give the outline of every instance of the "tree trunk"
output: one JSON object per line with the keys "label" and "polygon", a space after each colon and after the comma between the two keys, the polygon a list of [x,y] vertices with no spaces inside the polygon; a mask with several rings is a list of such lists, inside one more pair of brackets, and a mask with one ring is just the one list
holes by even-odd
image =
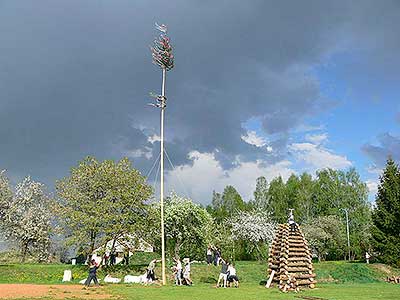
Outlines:
{"label": "tree trunk", "polygon": [[179,257],[179,254],[181,246],[181,240],[178,239],[175,244],[174,251],[174,255],[175,257]]}
{"label": "tree trunk", "polygon": [[21,263],[24,263],[26,258],[27,250],[28,246],[28,242],[22,242],[21,249]]}

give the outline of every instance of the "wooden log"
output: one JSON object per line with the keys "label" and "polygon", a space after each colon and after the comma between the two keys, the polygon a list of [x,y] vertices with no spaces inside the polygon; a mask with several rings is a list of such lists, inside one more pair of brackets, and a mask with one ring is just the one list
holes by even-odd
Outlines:
{"label": "wooden log", "polygon": [[267,282],[266,287],[267,288],[269,288],[275,275],[275,270],[273,270]]}
{"label": "wooden log", "polygon": [[287,269],[290,273],[303,272],[307,272],[311,270],[309,268],[301,267],[288,267]]}
{"label": "wooden log", "polygon": [[296,252],[290,251],[289,253],[289,257],[294,257],[307,258],[311,258],[311,255],[309,253],[305,252]]}
{"label": "wooden log", "polygon": [[289,251],[298,252],[309,252],[308,250],[303,247],[289,247]]}
{"label": "wooden log", "polygon": [[288,261],[311,261],[311,259],[307,257],[290,257],[289,256]]}
{"label": "wooden log", "polygon": [[314,280],[315,281],[311,281],[309,280],[306,279],[302,280],[297,280],[297,285],[307,285],[314,284],[314,285],[318,282]]}
{"label": "wooden log", "polygon": [[308,246],[306,243],[302,242],[289,242],[289,247],[303,247],[307,245]]}
{"label": "wooden log", "polygon": [[316,276],[316,274],[308,274],[294,273],[290,273],[290,275],[292,275],[297,279],[310,279],[310,278],[314,279]]}
{"label": "wooden log", "polygon": [[288,266],[293,267],[299,266],[302,267],[307,267],[311,268],[312,266],[312,264],[308,262],[300,261],[290,261],[289,263],[288,261]]}
{"label": "wooden log", "polygon": [[304,239],[300,237],[290,237],[290,242],[295,242],[299,243],[304,242]]}
{"label": "wooden log", "polygon": [[269,264],[269,268],[274,269],[278,269],[279,267],[279,265]]}

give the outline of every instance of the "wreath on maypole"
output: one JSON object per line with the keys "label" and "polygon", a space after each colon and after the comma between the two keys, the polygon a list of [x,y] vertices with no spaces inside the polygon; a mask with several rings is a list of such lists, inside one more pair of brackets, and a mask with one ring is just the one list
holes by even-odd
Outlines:
{"label": "wreath on maypole", "polygon": [[159,66],[167,71],[171,70],[174,66],[174,56],[172,52],[172,48],[169,37],[167,35],[167,28],[165,24],[159,25],[156,22],[156,28],[161,32],[159,37],[155,39],[151,48],[153,63]]}

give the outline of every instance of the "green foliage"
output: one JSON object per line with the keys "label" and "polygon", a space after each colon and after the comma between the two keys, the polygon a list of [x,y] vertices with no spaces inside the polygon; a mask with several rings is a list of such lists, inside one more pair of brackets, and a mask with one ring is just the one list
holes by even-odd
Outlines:
{"label": "green foliage", "polygon": [[[295,208],[295,220],[301,224],[310,224],[318,217],[333,215],[342,217],[343,224],[345,223],[343,209],[348,209],[349,213],[350,225],[351,254],[353,258],[361,258],[369,248],[371,216],[370,215],[370,206],[367,198],[368,190],[365,183],[362,182],[359,175],[353,167],[347,171],[341,171],[330,169],[325,169],[317,172],[315,181],[312,179],[311,175],[304,173],[299,177],[293,174],[289,178],[285,184],[280,176],[272,180],[269,186],[268,192],[269,196],[269,209],[275,221],[281,223],[286,222],[289,208]],[[338,250],[337,255],[331,258],[338,259],[341,252]],[[334,249],[326,249],[331,253],[336,252]],[[345,243],[338,247],[345,247]]]}
{"label": "green foliage", "polygon": [[376,199],[376,208],[373,213],[372,217],[374,225],[372,228],[372,234],[374,243],[374,247],[378,252],[379,258],[384,262],[393,265],[400,266],[400,237],[399,233],[400,207],[400,173],[399,168],[391,158],[389,158],[380,180],[380,182]]}
{"label": "green foliage", "polygon": [[342,257],[346,248],[342,247],[344,246],[346,241],[345,232],[345,227],[341,221],[337,216],[321,216],[314,219],[310,222],[302,226],[302,229],[309,244],[313,250],[317,255],[319,261],[325,260],[327,256],[333,259],[338,257]]}
{"label": "green foliage", "polygon": [[[204,259],[206,249],[211,240],[211,236],[213,228],[213,220],[210,214],[204,208],[187,198],[181,197],[173,192],[166,200],[164,204],[164,219],[166,238],[166,246],[171,256],[189,257],[193,259]],[[159,232],[160,208],[160,203],[153,204],[152,214],[156,230],[153,232]]]}
{"label": "green foliage", "polygon": [[232,217],[236,212],[241,211],[246,209],[246,205],[240,195],[233,186],[226,186],[224,190],[222,195],[214,191],[213,193],[212,206],[207,209],[213,216],[216,222],[219,223],[223,222],[227,217]]}
{"label": "green foliage", "polygon": [[280,175],[272,180],[269,186],[268,192],[270,201],[269,210],[274,220],[278,223],[283,223],[287,221],[288,209],[290,208],[288,199],[286,191],[286,187],[284,181]]}
{"label": "green foliage", "polygon": [[96,246],[106,241],[121,236],[138,232],[146,225],[147,207],[145,203],[152,195],[152,190],[142,175],[132,167],[127,157],[117,162],[110,160],[99,162],[93,157],[88,157],[71,169],[70,176],[57,182],[56,189],[59,201],[56,210],[70,243],[83,248],[84,252],[91,253]]}

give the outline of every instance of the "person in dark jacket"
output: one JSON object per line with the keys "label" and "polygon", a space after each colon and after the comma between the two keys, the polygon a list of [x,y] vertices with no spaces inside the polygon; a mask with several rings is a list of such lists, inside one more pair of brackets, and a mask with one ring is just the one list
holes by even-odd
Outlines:
{"label": "person in dark jacket", "polygon": [[98,265],[94,259],[92,259],[89,266],[89,272],[88,277],[85,283],[85,287],[89,287],[90,284],[93,279],[94,284],[97,286],[99,285],[97,278],[97,269],[100,268],[100,264]]}

